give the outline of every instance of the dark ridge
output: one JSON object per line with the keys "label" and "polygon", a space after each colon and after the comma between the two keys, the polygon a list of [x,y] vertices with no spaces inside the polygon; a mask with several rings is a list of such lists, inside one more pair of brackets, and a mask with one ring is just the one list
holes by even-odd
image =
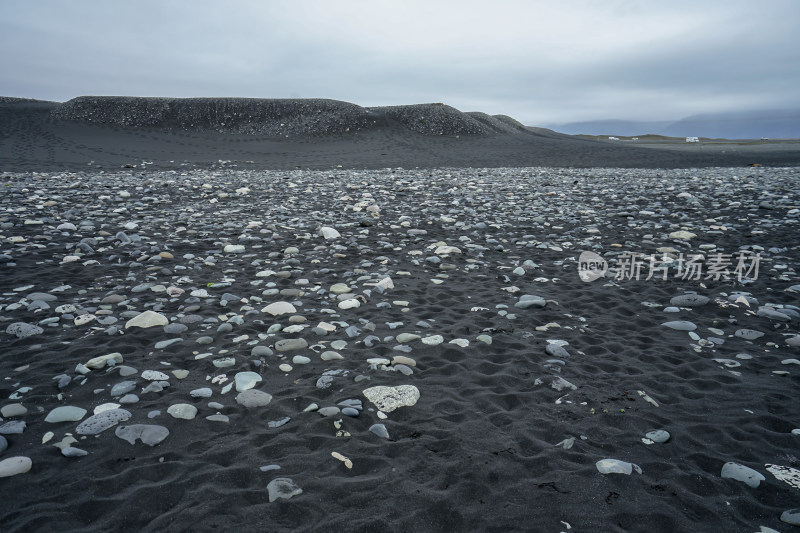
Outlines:
{"label": "dark ridge", "polygon": [[425,104],[366,108],[346,102],[323,99],[170,98],[121,97],[110,96],[82,96],[59,105],[50,113],[53,119],[132,128],[151,128],[169,131],[211,131],[219,133],[244,134],[273,137],[300,136],[316,137],[357,132],[398,124],[417,134],[450,136],[471,135],[486,135],[521,131],[519,126],[510,127],[507,122],[482,113],[465,113],[444,104]]}
{"label": "dark ridge", "polygon": [[369,108],[374,112],[399,123],[414,132],[424,135],[441,135],[445,136],[468,135],[484,135],[494,133],[491,129],[467,114],[441,103],[424,104],[378,107]]}
{"label": "dark ridge", "polygon": [[498,115],[493,115],[493,118],[513,127],[525,130],[526,126],[525,125],[513,118],[509,116],[501,114],[496,114]]}
{"label": "dark ridge", "polygon": [[465,114],[479,122],[493,132],[498,133],[517,133],[524,130],[524,126],[515,126],[498,119],[495,117],[482,112],[468,112]]}
{"label": "dark ridge", "polygon": [[220,133],[247,134],[275,137],[303,135],[311,136],[343,133],[368,127],[370,123],[367,110],[352,103],[323,99],[302,99],[193,98],[94,97],[85,96],[70,100],[53,111],[52,116],[57,119],[136,128],[153,128],[171,131],[212,131]]}

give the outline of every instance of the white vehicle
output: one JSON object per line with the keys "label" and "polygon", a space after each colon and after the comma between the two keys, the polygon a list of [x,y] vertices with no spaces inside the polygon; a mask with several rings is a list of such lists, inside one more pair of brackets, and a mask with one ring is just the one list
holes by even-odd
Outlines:
{"label": "white vehicle", "polygon": [[686,137],[685,143],[697,143],[699,142],[699,138],[695,136],[691,136],[693,137]]}

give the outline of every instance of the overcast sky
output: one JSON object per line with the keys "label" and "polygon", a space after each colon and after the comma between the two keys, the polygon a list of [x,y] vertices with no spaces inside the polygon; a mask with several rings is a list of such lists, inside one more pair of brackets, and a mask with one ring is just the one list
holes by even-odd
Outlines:
{"label": "overcast sky", "polygon": [[99,0],[0,0],[0,95],[64,101],[79,95],[188,96],[231,96],[277,98],[331,98],[368,106],[442,102],[463,110],[509,115],[529,125],[600,119],[671,120],[697,113],[757,109],[800,108],[800,0],[598,0],[528,1],[304,0],[278,1],[143,0],[129,1]]}

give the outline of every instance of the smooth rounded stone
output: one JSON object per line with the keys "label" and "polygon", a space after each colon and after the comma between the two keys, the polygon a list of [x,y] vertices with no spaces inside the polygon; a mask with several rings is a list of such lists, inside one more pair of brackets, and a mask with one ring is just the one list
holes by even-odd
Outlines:
{"label": "smooth rounded stone", "polygon": [[800,526],[800,508],[795,508],[783,512],[780,517],[781,521],[788,524],[795,526]]}
{"label": "smooth rounded stone", "polygon": [[251,389],[239,393],[236,398],[237,403],[247,408],[262,407],[268,405],[272,399],[271,395],[262,391]]}
{"label": "smooth rounded stone", "polygon": [[283,372],[285,372],[287,373],[292,371],[293,369],[294,368],[290,365],[286,363],[281,363],[278,368]]}
{"label": "smooth rounded stone", "polygon": [[361,302],[357,299],[353,298],[349,298],[339,302],[338,307],[339,309],[346,310],[361,307]]}
{"label": "smooth rounded stone", "polygon": [[250,371],[243,372],[239,372],[234,376],[235,387],[237,392],[242,392],[254,388],[256,384],[262,381],[262,377],[257,373]]}
{"label": "smooth rounded stone", "polygon": [[211,363],[217,368],[228,368],[233,366],[237,363],[235,357],[228,357],[224,358],[214,359]]}
{"label": "smooth rounded stone", "polygon": [[146,387],[142,389],[141,394],[153,393],[158,393],[162,392],[165,388],[170,386],[170,382],[160,381],[154,381],[149,383]]}
{"label": "smooth rounded stone", "polygon": [[113,386],[110,392],[111,396],[115,397],[124,395],[132,391],[136,388],[136,382],[128,380],[117,383]]}
{"label": "smooth rounded stone", "polygon": [[327,240],[331,240],[336,239],[341,237],[340,233],[334,228],[326,226],[319,227],[319,235],[323,237],[323,239]]}
{"label": "smooth rounded stone", "polygon": [[104,403],[97,406],[93,409],[93,416],[103,412],[119,408],[120,406],[119,404],[111,402],[107,403]]}
{"label": "smooth rounded stone", "polygon": [[217,333],[227,333],[232,331],[233,329],[233,325],[227,322],[219,325],[217,329]]}
{"label": "smooth rounded stone", "polygon": [[338,406],[343,407],[351,407],[356,409],[360,411],[363,410],[363,403],[360,399],[356,398],[346,399],[341,401],[337,403]]}
{"label": "smooth rounded stone", "polygon": [[285,352],[301,350],[307,348],[308,344],[306,340],[301,338],[295,339],[286,339],[275,342],[275,349],[279,352]]}
{"label": "smooth rounded stone", "polygon": [[146,444],[152,447],[162,442],[170,433],[166,427],[158,425],[140,424],[135,424],[126,426],[118,426],[115,430],[115,435],[133,445],[136,443],[136,440],[141,440],[143,444]]}
{"label": "smooth rounded stone", "polygon": [[673,297],[670,300],[670,304],[674,306],[683,307],[696,307],[705,305],[709,303],[710,299],[706,296],[694,293],[689,293]]}
{"label": "smooth rounded stone", "polygon": [[565,359],[571,357],[571,355],[562,345],[554,343],[548,343],[545,348],[545,352],[549,355],[559,358]]}
{"label": "smooth rounded stone", "polygon": [[542,308],[546,306],[546,300],[539,296],[527,294],[519,297],[518,302],[516,302],[514,306],[515,308],[526,309],[533,307],[534,308]]}
{"label": "smooth rounded stone", "polygon": [[119,400],[120,404],[127,405],[134,404],[139,402],[139,397],[135,394],[126,394],[126,395],[120,398]]}
{"label": "smooth rounded stone", "polygon": [[0,415],[6,418],[15,417],[25,415],[29,410],[19,403],[11,403],[3,406],[0,410]]}
{"label": "smooth rounded stone", "polygon": [[18,456],[16,457],[10,457],[0,461],[0,478],[9,477],[28,472],[32,467],[32,460],[28,457]]}
{"label": "smooth rounded stone", "polygon": [[457,338],[450,341],[449,344],[453,344],[458,346],[462,348],[464,348],[468,347],[470,343],[468,339],[458,338]]}
{"label": "smooth rounded stone", "polygon": [[341,411],[339,407],[333,406],[327,406],[329,407],[324,407],[317,410],[320,415],[324,417],[332,417],[338,415]]}
{"label": "smooth rounded stone", "polygon": [[77,227],[73,224],[68,222],[64,222],[60,224],[55,228],[59,231],[76,231]]}
{"label": "smooth rounded stone", "polygon": [[50,305],[46,302],[42,300],[33,300],[28,306],[28,311],[31,312],[50,309]]}
{"label": "smooth rounded stone", "polygon": [[336,283],[331,286],[329,290],[331,293],[339,295],[340,294],[344,294],[352,292],[352,290],[350,286],[344,283]]}
{"label": "smooth rounded stone", "polygon": [[174,417],[174,418],[190,420],[194,419],[196,415],[198,410],[194,405],[184,403],[172,404],[167,410],[167,413]]}
{"label": "smooth rounded stone", "polygon": [[347,341],[345,341],[340,339],[332,342],[331,342],[330,346],[335,350],[339,351],[345,349],[347,345]]}
{"label": "smooth rounded stone", "polygon": [[265,357],[273,355],[273,351],[268,347],[264,346],[254,346],[251,351],[251,357]]}
{"label": "smooth rounded stone", "polygon": [[394,365],[404,365],[410,367],[416,367],[416,361],[410,357],[399,355],[392,357],[391,364]]}
{"label": "smooth rounded stone", "polygon": [[391,412],[400,407],[407,406],[412,406],[416,404],[420,397],[419,389],[412,385],[401,385],[399,386],[377,386],[366,389],[362,392],[366,398],[382,411],[386,413]]}
{"label": "smooth rounded stone", "polygon": [[194,324],[198,323],[203,322],[204,319],[202,315],[190,314],[182,317],[178,320],[182,324]]}
{"label": "smooth rounded stone", "polygon": [[757,316],[780,322],[791,322],[792,318],[786,314],[774,309],[767,307],[760,307],[757,312]]}
{"label": "smooth rounded stone", "polygon": [[181,380],[185,378],[189,375],[189,370],[181,369],[176,369],[171,372],[176,379]]}
{"label": "smooth rounded stone", "polygon": [[146,380],[151,381],[166,381],[170,378],[167,375],[159,371],[151,370],[146,370],[141,373],[141,377]]}
{"label": "smooth rounded stone", "polygon": [[671,435],[667,431],[663,430],[655,430],[647,433],[645,435],[646,438],[656,443],[665,443],[670,439]]}
{"label": "smooth rounded stone", "polygon": [[264,307],[261,311],[269,314],[273,316],[278,316],[286,314],[293,314],[297,312],[296,308],[291,303],[283,301],[278,301],[280,302],[275,302]]}
{"label": "smooth rounded stone", "polygon": [[672,232],[669,235],[669,239],[688,240],[697,237],[697,235],[691,232],[683,230]]}
{"label": "smooth rounded stone", "polygon": [[757,471],[751,468],[732,462],[728,462],[723,465],[721,472],[721,477],[724,479],[733,479],[744,483],[753,488],[757,488],[760,484],[760,482],[765,480],[765,477]]}
{"label": "smooth rounded stone", "polygon": [[188,326],[184,324],[175,322],[177,323],[171,323],[163,327],[164,332],[168,334],[180,334],[188,330]]}
{"label": "smooth rounded stone", "polygon": [[93,435],[98,434],[105,430],[117,425],[119,422],[126,421],[133,416],[129,411],[119,408],[114,408],[97,413],[83,421],[77,426],[76,431],[79,435]]}
{"label": "smooth rounded stone", "polygon": [[99,369],[103,368],[107,366],[112,366],[123,362],[123,356],[119,353],[113,353],[105,355],[96,357],[91,359],[85,363],[85,367],[92,369]]}
{"label": "smooth rounded stone", "polygon": [[680,308],[678,307],[670,306],[663,308],[663,312],[668,313],[678,313],[680,312]]}
{"label": "smooth rounded stone", "polygon": [[267,486],[269,501],[271,503],[279,499],[285,499],[287,500],[295,496],[302,494],[303,490],[296,485],[290,478],[277,478],[269,482]]}
{"label": "smooth rounded stone", "polygon": [[359,416],[360,412],[356,409],[352,407],[345,407],[341,409],[341,413],[346,416],[355,418]]}
{"label": "smooth rounded stone", "polygon": [[747,340],[755,340],[764,336],[764,333],[760,331],[749,329],[737,329],[734,334],[737,337]]}
{"label": "smooth rounded stone", "polygon": [[800,347],[800,336],[795,336],[786,339],[786,344],[793,347]]}
{"label": "smooth rounded stone", "polygon": [[9,325],[6,329],[6,334],[14,335],[18,338],[22,339],[43,333],[44,330],[40,327],[35,325],[22,322],[16,322]]}
{"label": "smooth rounded stone", "polygon": [[226,245],[223,249],[224,253],[232,253],[237,254],[244,253],[245,251],[245,247],[244,245],[240,245],[228,244],[230,245]]}
{"label": "smooth rounded stone", "polygon": [[399,343],[408,343],[416,340],[421,339],[421,336],[419,335],[408,333],[399,333],[394,339]]}
{"label": "smooth rounded stone", "polygon": [[299,254],[299,250],[297,247],[293,246],[288,246],[290,247],[285,248],[283,252],[284,255],[295,255]]}
{"label": "smooth rounded stone", "polygon": [[338,352],[332,351],[328,350],[330,351],[326,351],[322,352],[321,357],[320,355],[321,360],[325,361],[340,360],[345,359]]}
{"label": "smooth rounded stone", "polygon": [[8,442],[4,437],[0,435],[0,456],[8,447]]}
{"label": "smooth rounded stone", "polygon": [[82,457],[88,455],[87,451],[82,449],[70,446],[68,446],[61,449],[61,454],[66,457],[72,457],[70,458],[78,457]]}
{"label": "smooth rounded stone", "polygon": [[72,406],[61,406],[55,408],[49,412],[45,419],[45,422],[56,423],[67,421],[79,421],[86,415],[87,411],[83,408]]}
{"label": "smooth rounded stone", "polygon": [[412,368],[406,365],[402,364],[395,364],[391,367],[395,370],[406,376],[411,376],[414,372]]}
{"label": "smooth rounded stone", "polygon": [[225,415],[217,413],[217,414],[206,416],[205,418],[210,421],[217,422],[229,423],[229,417]]}
{"label": "smooth rounded stone", "polygon": [[268,427],[271,428],[277,428],[282,426],[286,424],[291,421],[291,417],[284,417],[284,418],[277,420],[269,421],[268,423]]}
{"label": "smooth rounded stone", "polygon": [[125,327],[127,329],[134,327],[145,328],[149,328],[159,326],[165,326],[169,324],[169,320],[163,315],[154,311],[147,310],[126,322]]}
{"label": "smooth rounded stone", "polygon": [[478,341],[488,345],[492,344],[493,340],[491,336],[486,334],[481,334],[476,337],[476,341]]}
{"label": "smooth rounded stone", "polygon": [[427,337],[421,338],[421,342],[426,345],[432,346],[436,346],[444,342],[444,338],[440,335],[433,335]]}
{"label": "smooth rounded stone", "polygon": [[189,392],[192,398],[207,398],[211,397],[213,393],[212,389],[207,387],[195,389]]}
{"label": "smooth rounded stone", "polygon": [[459,248],[454,246],[440,245],[434,251],[434,255],[447,255],[460,254],[463,252]]}
{"label": "smooth rounded stone", "polygon": [[369,429],[369,431],[384,439],[389,439],[390,437],[387,429],[384,424],[373,424]]}
{"label": "smooth rounded stone", "polygon": [[667,321],[669,322],[662,323],[662,325],[674,330],[681,331],[693,331],[697,329],[697,325],[692,322],[688,321]]}
{"label": "smooth rounded stone", "polygon": [[154,346],[154,349],[161,350],[166,348],[172,345],[183,341],[183,338],[176,338],[157,342]]}
{"label": "smooth rounded stone", "polygon": [[5,435],[22,434],[25,430],[28,424],[24,421],[18,420],[16,421],[10,421],[0,425],[0,435]]}
{"label": "smooth rounded stone", "polygon": [[84,314],[80,315],[74,319],[74,324],[77,326],[81,326],[86,324],[96,319],[96,316],[89,314]]}
{"label": "smooth rounded stone", "polygon": [[642,472],[641,468],[637,465],[627,462],[615,459],[603,459],[596,462],[596,469],[602,474],[621,474],[630,475],[634,469],[640,475]]}
{"label": "smooth rounded stone", "polygon": [[132,367],[124,365],[116,366],[121,377],[126,377],[134,375],[138,373],[138,370]]}
{"label": "smooth rounded stone", "polygon": [[299,355],[295,355],[292,359],[292,363],[296,365],[305,365],[310,363],[311,359],[305,356]]}
{"label": "smooth rounded stone", "polygon": [[207,345],[213,343],[213,338],[209,336],[201,336],[195,340],[196,343],[202,345]]}

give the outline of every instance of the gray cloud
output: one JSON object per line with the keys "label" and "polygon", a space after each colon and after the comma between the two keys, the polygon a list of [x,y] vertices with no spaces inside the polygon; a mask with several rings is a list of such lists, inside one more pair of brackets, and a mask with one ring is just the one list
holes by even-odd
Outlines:
{"label": "gray cloud", "polygon": [[305,1],[233,2],[146,0],[131,3],[79,0],[67,2],[44,0],[0,3],[0,41],[2,45],[0,95],[62,100],[87,93],[157,96],[327,97],[364,105],[388,105],[441,101],[462,109],[508,114],[529,124],[610,118],[631,119],[675,119],[689,114],[744,109],[800,108],[800,36],[795,27],[800,17],[800,3],[791,0],[741,1],[596,1],[548,2],[518,1],[472,2]]}

